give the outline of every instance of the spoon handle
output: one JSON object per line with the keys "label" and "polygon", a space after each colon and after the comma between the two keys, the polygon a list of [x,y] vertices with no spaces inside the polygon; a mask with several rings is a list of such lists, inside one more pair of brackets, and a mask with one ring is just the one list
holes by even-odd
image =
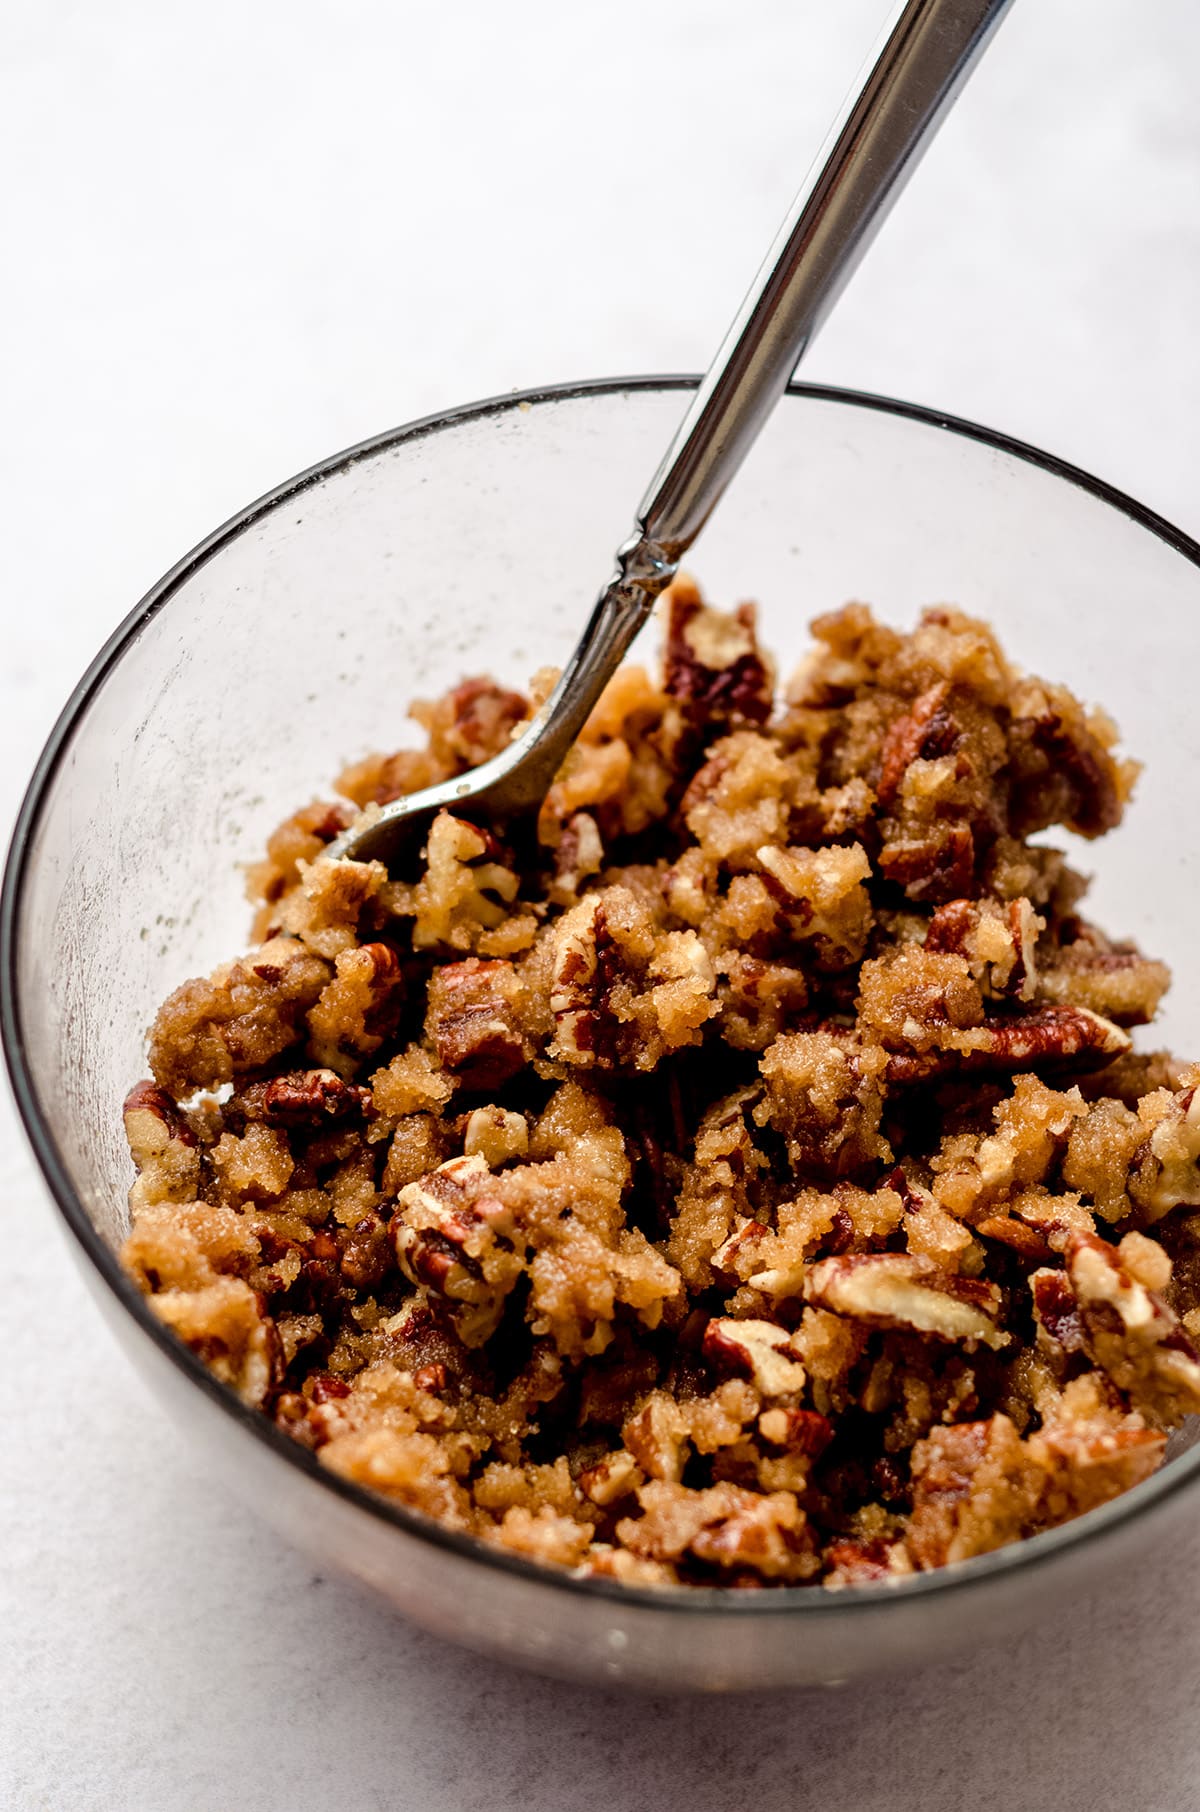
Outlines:
{"label": "spoon handle", "polygon": [[696,538],[785,389],[793,371],[845,286],[969,75],[1011,0],[905,0],[895,14],[859,88],[836,122],[725,339],[639,509],[634,545],[643,544],[637,564],[676,564]]}
{"label": "spoon handle", "polygon": [[1011,0],[904,0],[895,13],[860,87],[844,108],[746,298],[639,509],[633,534],[619,550],[617,571],[598,601],[556,687],[518,746],[520,758],[496,788],[494,804],[509,812],[536,808],[603,689],[750,449],[808,345],[847,282],[978,59]]}

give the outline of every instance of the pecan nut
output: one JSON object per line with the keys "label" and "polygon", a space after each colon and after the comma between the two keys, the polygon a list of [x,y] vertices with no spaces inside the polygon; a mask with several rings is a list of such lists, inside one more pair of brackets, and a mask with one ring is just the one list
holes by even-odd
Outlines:
{"label": "pecan nut", "polygon": [[132,1208],[167,1201],[188,1201],[196,1196],[200,1178],[200,1161],[196,1136],[169,1094],[147,1079],[131,1090],[124,1104],[124,1125],[130,1152],[139,1175],[130,1197]]}
{"label": "pecan nut", "polygon": [[947,1048],[889,1053],[886,1074],[889,1083],[904,1084],[923,1082],[964,1069],[1010,1072],[1067,1064],[1103,1064],[1131,1049],[1131,1041],[1121,1028],[1082,1007],[1046,1005],[1010,1018],[988,1018],[964,1049]]}
{"label": "pecan nut", "polygon": [[247,1122],[261,1122],[267,1125],[300,1130],[350,1118],[371,1118],[373,1111],[371,1089],[350,1084],[328,1068],[290,1071],[267,1082],[256,1083],[236,1093],[224,1106],[224,1123],[230,1131],[241,1132]]}
{"label": "pecan nut", "polygon": [[475,1090],[499,1088],[525,1065],[530,1054],[518,1020],[520,986],[514,965],[507,960],[470,958],[462,962],[444,965],[436,971],[429,984],[426,1030],[443,1068],[460,1079],[464,1087]]}
{"label": "pecan nut", "polygon": [[1178,1318],[1158,1294],[1139,1281],[1117,1250],[1094,1234],[1076,1233],[1070,1238],[1065,1252],[1066,1275],[1078,1309],[1082,1344],[1091,1359],[1150,1422],[1171,1425],[1185,1414],[1200,1412],[1200,1354]]}
{"label": "pecan nut", "polygon": [[766,722],[773,705],[773,672],[758,646],[755,629],[756,615],[753,605],[743,604],[732,612],[723,612],[703,604],[698,589],[686,578],[678,578],[667,593],[667,631],[664,662],[664,687],[706,730],[715,725]]}
{"label": "pecan nut", "polygon": [[791,1336],[787,1330],[770,1322],[754,1319],[715,1318],[709,1321],[702,1340],[702,1355],[717,1368],[749,1377],[764,1397],[775,1397],[793,1394],[803,1389],[806,1377],[804,1366],[792,1353]]}
{"label": "pecan nut", "polygon": [[461,1341],[468,1347],[480,1346],[496,1330],[508,1295],[522,1272],[522,1261],[512,1246],[516,1231],[512,1211],[487,1191],[491,1174],[484,1160],[477,1156],[452,1159],[426,1177],[401,1189],[390,1230],[399,1267],[414,1284],[423,1286],[449,1303]]}
{"label": "pecan nut", "polygon": [[1022,897],[1004,903],[958,899],[938,907],[930,921],[924,943],[925,951],[961,955],[967,962],[970,973],[987,997],[1032,1002],[1040,989],[1035,948],[1046,922],[1036,914],[1028,899]]}
{"label": "pecan nut", "polygon": [[912,1330],[946,1341],[1000,1348],[1010,1337],[996,1325],[1003,1299],[997,1285],[947,1272],[922,1255],[887,1253],[839,1255],[819,1261],[809,1269],[804,1281],[804,1298],[812,1305],[874,1326]]}
{"label": "pecan nut", "polygon": [[950,686],[943,679],[930,687],[915,700],[910,710],[893,722],[883,742],[880,758],[880,770],[876,793],[881,806],[887,808],[895,802],[909,767],[917,760],[934,760],[952,752],[961,732],[948,707]]}

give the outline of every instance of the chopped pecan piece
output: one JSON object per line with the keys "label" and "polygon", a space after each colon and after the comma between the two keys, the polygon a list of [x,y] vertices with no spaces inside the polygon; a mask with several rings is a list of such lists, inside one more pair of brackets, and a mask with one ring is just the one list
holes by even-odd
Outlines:
{"label": "chopped pecan piece", "polygon": [[169,1094],[148,1080],[137,1083],[124,1102],[124,1126],[131,1154],[139,1175],[130,1199],[132,1207],[167,1201],[189,1201],[197,1194],[200,1172],[199,1153],[195,1134]]}
{"label": "chopped pecan piece", "polygon": [[1086,1008],[1124,1027],[1151,1022],[1170,983],[1170,971],[1164,963],[1145,957],[1132,943],[1113,944],[1095,927],[1078,919],[1061,927],[1055,943],[1045,951],[1039,982],[1039,995],[1047,1001]]}
{"label": "chopped pecan piece", "polygon": [[1085,1009],[1065,1006],[1045,1006],[1012,1018],[990,1018],[978,1028],[965,1048],[889,1053],[886,1072],[888,1082],[902,1084],[924,1082],[966,1069],[1011,1072],[1067,1064],[1105,1063],[1131,1049],[1128,1036],[1118,1027]]}
{"label": "chopped pecan piece", "polygon": [[836,1031],[788,1034],[777,1039],[766,1051],[759,1067],[766,1086],[766,1097],[753,1111],[758,1126],[769,1124],[787,1140],[789,1161],[798,1175],[844,1177],[893,1158],[892,1150],[880,1130],[883,1107],[882,1075],[891,1060],[881,1046],[862,1045],[855,1035]]}
{"label": "chopped pecan piece", "polygon": [[523,1068],[531,1054],[518,1021],[520,983],[513,963],[504,960],[472,958],[437,968],[430,982],[425,1028],[441,1065],[471,1090],[496,1089]]}
{"label": "chopped pecan piece", "polygon": [[496,1328],[507,1296],[521,1274],[522,1264],[512,1245],[516,1232],[512,1211],[487,1191],[491,1174],[484,1160],[477,1156],[452,1159],[425,1178],[401,1190],[390,1228],[397,1258],[404,1275],[450,1302],[460,1338],[467,1347],[480,1346]]}
{"label": "chopped pecan piece", "polygon": [[649,911],[626,886],[614,886],[587,896],[559,921],[555,931],[551,1002],[556,1028],[551,1054],[580,1067],[653,1069],[670,1052],[700,1042],[703,1026],[717,1010],[715,969],[698,935],[691,931],[657,933]]}
{"label": "chopped pecan piece", "polygon": [[521,693],[501,687],[487,676],[467,679],[449,693],[445,711],[436,723],[438,752],[469,769],[502,752],[511,740],[514,732],[528,714],[530,704]]}
{"label": "chopped pecan piece", "polygon": [[397,953],[386,944],[376,942],[341,951],[335,962],[335,974],[307,1016],[313,1054],[319,1064],[340,1073],[352,1073],[364,1057],[375,1052],[394,1029],[404,1002],[404,984]]}
{"label": "chopped pecan piece", "polygon": [[263,900],[268,907],[296,881],[300,863],[313,861],[323,853],[327,845],[350,826],[356,814],[354,808],[342,803],[316,801],[286,819],[268,839],[266,860],[252,867],[248,875],[249,897]]}
{"label": "chopped pecan piece", "polygon": [[371,1089],[349,1084],[329,1068],[291,1071],[266,1082],[255,1083],[233,1095],[224,1107],[224,1124],[232,1131],[242,1131],[247,1123],[261,1122],[267,1125],[302,1130],[349,1118],[370,1118],[373,1112]]}
{"label": "chopped pecan piece", "polygon": [[975,885],[977,851],[973,830],[967,825],[943,823],[930,834],[890,838],[881,849],[877,861],[879,870],[886,880],[902,888],[911,900],[937,902],[956,898]]}
{"label": "chopped pecan piece", "polygon": [[643,1475],[633,1455],[625,1450],[619,1449],[580,1473],[578,1481],[581,1490],[596,1505],[605,1508],[632,1494],[643,1481]]}
{"label": "chopped pecan piece", "polygon": [[1050,1256],[1051,1247],[1040,1232],[1011,1215],[989,1215],[974,1224],[974,1232],[983,1238],[996,1240],[1008,1246],[1026,1261],[1039,1264]]}
{"label": "chopped pecan piece", "polygon": [[595,818],[588,813],[580,811],[573,814],[564,825],[555,853],[555,894],[562,903],[570,903],[577,897],[581,884],[602,869],[604,857],[603,843]]}
{"label": "chopped pecan piece", "polygon": [[515,872],[501,858],[501,848],[491,833],[442,810],[431,827],[426,848],[426,869],[414,888],[393,884],[388,898],[397,913],[414,918],[413,943],[415,950],[431,950],[441,947],[464,952],[486,949],[486,936],[503,926],[520,888]]}
{"label": "chopped pecan piece", "polygon": [[747,603],[728,613],[703,605],[698,589],[688,578],[676,578],[665,597],[668,619],[665,655],[665,690],[687,708],[694,720],[705,727],[742,723],[765,723],[773,705],[773,671],[759,650],[755,632],[755,609]]}
{"label": "chopped pecan piece", "polygon": [[918,697],[909,711],[894,721],[883,742],[876,793],[881,806],[888,807],[895,801],[908,769],[916,760],[933,760],[949,754],[955,746],[961,733],[959,726],[948,708],[949,686],[945,680],[936,682]]}
{"label": "chopped pecan piece", "polygon": [[1039,990],[1036,950],[1038,937],[1045,924],[1025,897],[1002,904],[988,900],[953,900],[939,907],[930,921],[924,943],[925,951],[957,954],[965,958],[971,975],[988,998],[1008,998],[1032,1003]]}
{"label": "chopped pecan piece", "polygon": [[[1057,822],[1085,837],[1096,837],[1118,824],[1137,769],[1134,763],[1117,764],[1111,753],[1112,725],[1087,718],[1075,700],[1061,688],[1043,688],[1031,715],[1016,715],[1010,730],[1010,814],[1017,833],[1024,836]],[[1098,728],[1108,736],[1107,744],[1099,738]]]}
{"label": "chopped pecan piece", "polygon": [[496,1106],[475,1108],[467,1117],[462,1148],[465,1156],[480,1155],[493,1171],[519,1157],[526,1157],[528,1150],[528,1123],[522,1115]]}
{"label": "chopped pecan piece", "polygon": [[720,1027],[723,1038],[735,1049],[761,1051],[797,1022],[809,1002],[809,986],[802,970],[780,962],[759,960],[743,951],[727,951],[716,964],[719,977]]}
{"label": "chopped pecan piece", "polygon": [[757,1262],[755,1251],[769,1235],[767,1227],[754,1219],[743,1218],[735,1225],[734,1232],[713,1252],[711,1262],[715,1269],[734,1276],[751,1275]]}
{"label": "chopped pecan piece", "polygon": [[1120,1494],[1153,1473],[1161,1462],[1166,1444],[1165,1435],[1147,1427],[1139,1413],[1126,1413],[1110,1400],[1111,1392],[1099,1373],[1089,1373],[1073,1381],[1046,1410],[1042,1427],[1026,1441],[1027,1452],[1045,1473],[1039,1520],[1053,1524],[1081,1514]]}
{"label": "chopped pecan piece", "polygon": [[666,1392],[657,1391],[652,1393],[640,1410],[623,1424],[622,1437],[628,1453],[645,1474],[653,1478],[677,1482],[682,1476],[687,1447],[688,1423],[680,1408]]}
{"label": "chopped pecan piece", "polygon": [[1081,1314],[1073,1291],[1067,1278],[1061,1270],[1043,1269],[1030,1274],[1029,1283],[1037,1322],[1049,1338],[1068,1354],[1083,1351],[1085,1344]]}
{"label": "chopped pecan piece", "polygon": [[423,1371],[440,1370],[452,1381],[479,1385],[475,1358],[464,1346],[452,1319],[453,1305],[422,1289],[405,1301],[399,1310],[382,1324],[384,1352],[397,1366],[415,1375]]}
{"label": "chopped pecan piece", "polygon": [[346,1280],[357,1287],[370,1290],[377,1288],[392,1267],[393,1251],[388,1227],[378,1214],[369,1211],[346,1232],[340,1254],[340,1270]]}
{"label": "chopped pecan piece", "polygon": [[1133,1275],[1117,1250],[1094,1234],[1074,1234],[1066,1247],[1066,1273],[1078,1307],[1082,1344],[1092,1360],[1151,1423],[1172,1426],[1185,1414],[1200,1412],[1200,1353],[1172,1310]]}
{"label": "chopped pecan piece", "polygon": [[765,845],[756,852],[769,892],[775,900],[793,938],[811,943],[819,968],[829,970],[843,969],[860,960],[874,919],[865,885],[870,875],[870,863],[861,844],[814,850],[803,850]]}
{"label": "chopped pecan piece", "polygon": [[421,1390],[431,1394],[438,1394],[446,1389],[448,1380],[447,1366],[441,1362],[434,1362],[421,1367],[413,1373],[414,1384]]}
{"label": "chopped pecan piece", "polygon": [[232,1387],[243,1402],[256,1408],[265,1404],[280,1381],[282,1371],[279,1343],[273,1320],[262,1312],[261,1298],[243,1280],[223,1276],[198,1290],[163,1290],[149,1297],[154,1312],[206,1363],[215,1376]]}
{"label": "chopped pecan piece", "polygon": [[269,913],[275,928],[297,937],[317,955],[332,960],[359,942],[360,928],[369,924],[368,909],[387,881],[387,871],[381,863],[329,858],[323,855],[311,862],[299,864],[297,883]]}
{"label": "chopped pecan piece", "polygon": [[913,1568],[902,1541],[890,1541],[880,1538],[868,1541],[860,1541],[848,1538],[835,1541],[825,1549],[824,1558],[830,1570],[825,1582],[828,1587],[837,1588],[884,1582],[912,1575]]}
{"label": "chopped pecan piece", "polygon": [[147,1079],[135,1085],[126,1098],[123,1109],[126,1132],[132,1156],[139,1169],[162,1154],[168,1145],[176,1143],[189,1148],[195,1148],[196,1138],[176,1104],[166,1092]]}
{"label": "chopped pecan piece", "polygon": [[809,1269],[804,1282],[805,1299],[813,1305],[875,1326],[912,1329],[947,1341],[1003,1347],[1010,1337],[996,1325],[1002,1302],[997,1285],[947,1272],[920,1255],[880,1253],[876,1254],[848,1254],[821,1260]]}
{"label": "chopped pecan piece", "polygon": [[817,1566],[804,1514],[791,1493],[757,1494],[723,1482],[700,1492],[662,1481],[651,1481],[637,1490],[643,1516],[625,1519],[617,1528],[618,1538],[634,1553],[653,1560],[678,1561],[689,1553],[698,1560],[721,1569],[745,1569],[771,1579],[800,1579],[811,1576]]}
{"label": "chopped pecan piece", "polygon": [[716,1367],[750,1377],[764,1397],[788,1396],[803,1389],[806,1375],[803,1365],[791,1353],[791,1337],[787,1330],[770,1322],[752,1319],[715,1318],[708,1323],[702,1342],[703,1356]]}
{"label": "chopped pecan piece", "polygon": [[785,1408],[776,1406],[763,1412],[758,1419],[759,1433],[772,1445],[813,1457],[819,1456],[829,1444],[834,1432],[832,1423],[824,1416],[815,1411],[798,1408]]}

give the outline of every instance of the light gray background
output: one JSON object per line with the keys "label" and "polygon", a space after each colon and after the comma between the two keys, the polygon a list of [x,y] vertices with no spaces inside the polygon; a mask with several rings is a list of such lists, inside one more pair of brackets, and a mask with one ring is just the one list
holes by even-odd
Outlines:
{"label": "light gray background", "polygon": [[[881,20],[882,0],[617,0],[581,8],[550,0],[206,0],[10,0],[0,15],[0,388],[0,814],[7,822],[52,719],[93,651],[156,575],[212,525],[288,473],[372,431],[458,401],[547,380],[704,364]],[[724,1812],[828,1805],[869,1812],[1195,1808],[1200,1535],[1014,1647],[838,1694],[720,1703],[623,1700],[516,1675],[428,1640],[279,1547],[203,1478],[113,1348],[76,1277],[5,1102],[0,1130],[3,1374],[0,1403],[0,1805],[174,1812],[347,1809]],[[1200,120],[1195,107],[1200,15],[1192,0],[1023,0],[809,362],[807,375],[934,403],[1050,446],[1200,533]]]}

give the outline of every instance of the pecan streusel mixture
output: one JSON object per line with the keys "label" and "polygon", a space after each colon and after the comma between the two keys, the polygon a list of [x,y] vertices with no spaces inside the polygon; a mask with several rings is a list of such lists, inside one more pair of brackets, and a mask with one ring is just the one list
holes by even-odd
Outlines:
{"label": "pecan streusel mixture", "polygon": [[443,812],[412,879],[322,853],[359,810],[463,771],[501,749],[538,702],[479,678],[413,710],[427,746],[358,762],[337,783],[342,802],[308,805],[278,829],[250,882],[258,907],[251,953],[173,993],[152,1028],[150,1071],[125,1106],[137,1178],[124,1260],[162,1318],[225,1382],[338,1473],[447,1524],[536,1559],[640,1584],[837,1585],[897,1577],[982,1553],[1100,1505],[1157,1468],[1169,1430],[1200,1407],[1200,1069],[1132,1051],[1128,1028],[1151,1021],[1169,973],[1079,916],[1084,882],[1034,835],[1055,824],[1093,838],[1118,824],[1134,778],[1109,719],[1009,665],[988,626],[941,607],[901,635],[855,604],[815,623],[816,649],[780,699],[749,608],[720,614],[683,580],[669,593],[663,677],[630,666],[617,674],[524,841]]}

